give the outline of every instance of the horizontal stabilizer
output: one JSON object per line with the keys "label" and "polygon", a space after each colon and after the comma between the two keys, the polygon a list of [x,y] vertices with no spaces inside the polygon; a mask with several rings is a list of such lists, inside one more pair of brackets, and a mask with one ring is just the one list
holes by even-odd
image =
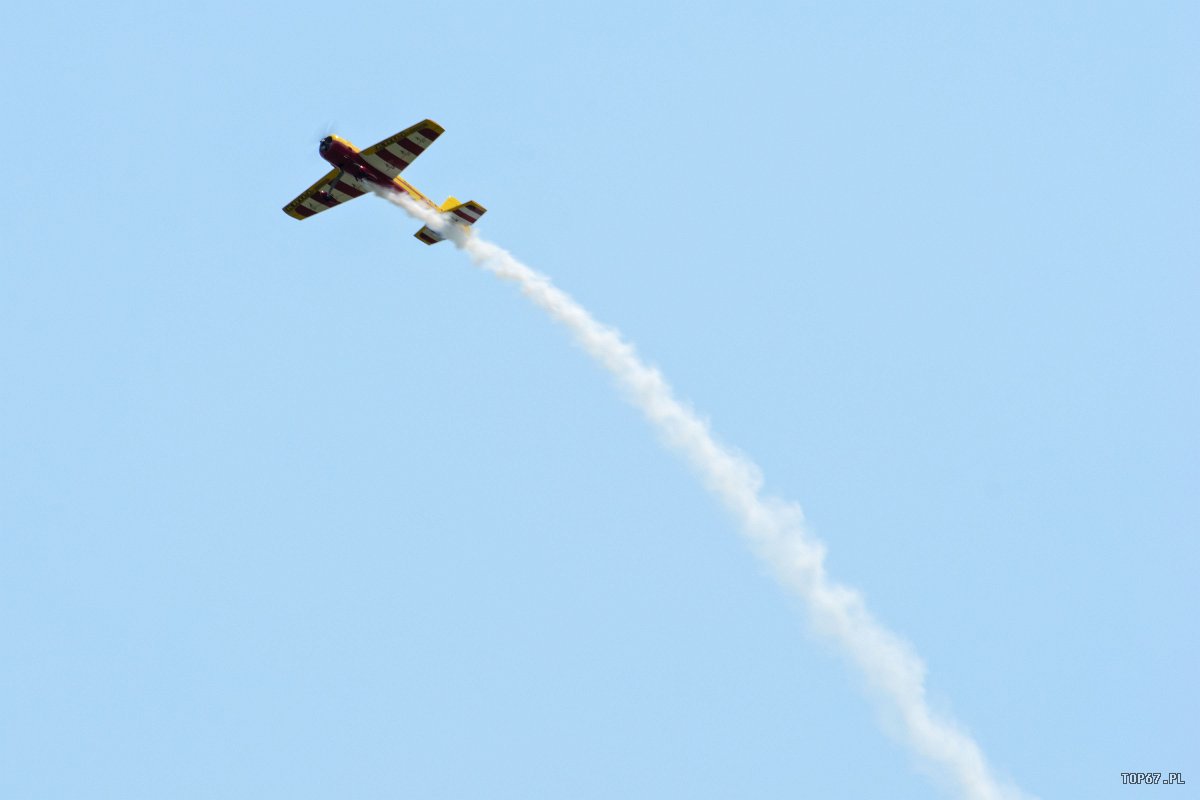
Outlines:
{"label": "horizontal stabilizer", "polygon": [[486,208],[474,201],[468,201],[460,204],[455,198],[449,198],[441,207],[442,212],[452,214],[456,221],[468,225],[472,225],[486,212]]}
{"label": "horizontal stabilizer", "polygon": [[429,226],[423,226],[414,236],[427,245],[431,245],[443,240],[443,237]]}
{"label": "horizontal stabilizer", "polygon": [[[462,225],[472,225],[486,212],[486,208],[474,201],[469,201],[461,203],[451,196],[440,208],[442,213],[450,215],[451,220]],[[428,225],[416,232],[415,237],[426,244],[431,245],[443,240],[444,237]]]}

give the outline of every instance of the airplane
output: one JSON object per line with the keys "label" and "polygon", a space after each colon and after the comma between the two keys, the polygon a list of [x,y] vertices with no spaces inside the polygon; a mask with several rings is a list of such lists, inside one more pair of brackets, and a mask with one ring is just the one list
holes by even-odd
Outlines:
{"label": "airplane", "polygon": [[[452,215],[452,221],[465,226],[473,225],[487,210],[474,201],[462,203],[450,196],[440,207],[399,176],[408,166],[444,132],[443,127],[427,119],[361,151],[348,141],[336,135],[327,136],[320,141],[319,154],[336,168],[284,207],[283,211],[294,218],[302,220],[371,191],[371,185],[406,194],[436,212]],[[426,224],[414,236],[429,246],[445,238]]]}

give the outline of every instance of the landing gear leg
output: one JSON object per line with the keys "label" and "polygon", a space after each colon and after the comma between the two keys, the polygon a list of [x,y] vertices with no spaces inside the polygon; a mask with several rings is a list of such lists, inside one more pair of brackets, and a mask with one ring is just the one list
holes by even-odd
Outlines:
{"label": "landing gear leg", "polygon": [[329,185],[329,190],[318,192],[323,198],[331,201],[334,199],[332,195],[332,189],[337,186],[344,173],[343,169],[339,168],[337,174],[332,180]]}

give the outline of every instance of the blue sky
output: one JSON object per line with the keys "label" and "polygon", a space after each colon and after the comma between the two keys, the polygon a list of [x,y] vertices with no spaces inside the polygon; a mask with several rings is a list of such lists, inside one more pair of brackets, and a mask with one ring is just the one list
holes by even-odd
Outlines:
{"label": "blue sky", "polygon": [[1200,786],[1197,604],[1199,199],[1197,9],[1191,4],[613,4],[597,5],[204,4],[167,10],[125,4],[21,6],[9,12],[0,83],[9,171],[0,214],[0,615],[0,796],[17,798],[398,797],[942,797],[886,733],[844,659],[806,631],[803,609],[768,577],[719,507],[584,354],[534,307],[449,247],[417,244],[411,219],[372,197],[299,224],[278,209],[325,171],[315,146],[326,125],[362,147],[428,116],[448,131],[405,175],[430,196],[472,198],[490,208],[479,230],[543,272],[631,339],[728,442],[762,465],[770,493],[802,502],[836,577],[861,589],[877,615],[925,657],[931,701],[969,728],[998,772],[1040,797],[1129,797],[1121,771],[1182,771],[1189,785],[1155,790],[1188,797]]}

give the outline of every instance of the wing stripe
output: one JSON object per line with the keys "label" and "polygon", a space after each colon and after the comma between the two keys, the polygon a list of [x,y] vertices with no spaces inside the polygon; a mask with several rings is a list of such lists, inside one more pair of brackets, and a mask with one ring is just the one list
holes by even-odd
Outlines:
{"label": "wing stripe", "polygon": [[380,153],[385,153],[398,160],[406,166],[409,166],[416,157],[406,150],[392,146],[382,149],[381,148]]}
{"label": "wing stripe", "polygon": [[310,199],[320,203],[328,208],[331,208],[337,205],[339,201],[335,199],[327,199],[318,195],[314,194]]}
{"label": "wing stripe", "polygon": [[403,170],[408,166],[408,162],[399,157],[386,148],[382,148],[374,154],[374,155],[399,170]]}
{"label": "wing stripe", "polygon": [[425,148],[407,139],[402,139],[394,143],[412,153],[414,157],[423,153]]}

